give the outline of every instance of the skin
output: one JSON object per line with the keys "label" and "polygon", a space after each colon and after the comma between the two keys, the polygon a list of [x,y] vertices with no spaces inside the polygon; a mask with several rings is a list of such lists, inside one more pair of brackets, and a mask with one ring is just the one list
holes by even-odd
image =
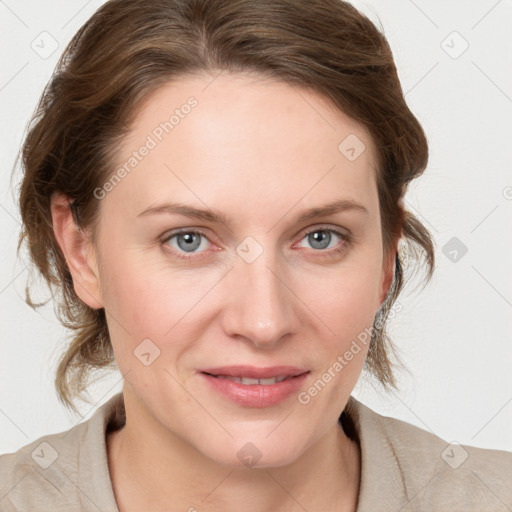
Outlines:
{"label": "skin", "polygon": [[[193,95],[199,103],[101,202],[96,244],[74,226],[65,197],[57,194],[51,199],[55,235],[67,260],[78,296],[92,308],[105,307],[116,360],[124,379],[124,397],[127,419],[126,426],[108,436],[108,456],[112,481],[120,510],[196,510],[235,511],[356,510],[360,475],[359,445],[348,438],[337,421],[361,373],[367,351],[365,347],[306,405],[300,404],[295,394],[275,406],[259,408],[238,405],[213,391],[198,374],[198,368],[243,364],[256,366],[293,365],[311,370],[301,390],[306,390],[346,351],[359,333],[370,327],[391,283],[396,245],[387,257],[383,252],[373,142],[363,127],[314,92],[247,74],[231,75],[225,72],[215,78],[205,75],[183,77],[156,90],[144,103],[116,156],[114,170],[123,164],[155,128]],[[222,212],[230,222],[223,224],[168,213],[138,216],[145,208],[172,201]],[[348,210],[298,223],[296,219],[303,211],[341,199],[360,203],[368,211]],[[178,228],[202,229],[207,236],[192,254],[180,249],[178,239],[162,240]],[[305,233],[311,228],[336,230],[353,235],[350,243],[332,233],[328,248],[322,249]],[[337,147],[351,133],[364,142],[366,150],[352,162]],[[264,251],[250,264],[237,254],[236,247],[250,235]],[[144,339],[151,339],[161,354],[147,367],[133,353]],[[254,467],[245,467],[236,453],[249,441],[262,453]]]}

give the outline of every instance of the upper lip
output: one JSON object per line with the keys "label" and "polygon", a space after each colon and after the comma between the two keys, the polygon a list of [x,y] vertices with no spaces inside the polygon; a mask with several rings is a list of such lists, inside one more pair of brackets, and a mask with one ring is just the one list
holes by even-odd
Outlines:
{"label": "upper lip", "polygon": [[213,375],[219,375],[237,377],[242,377],[258,379],[263,379],[281,376],[292,377],[300,375],[309,371],[301,367],[289,366],[257,367],[246,365],[240,365],[236,366],[229,366],[210,368],[200,369],[199,372],[206,373]]}

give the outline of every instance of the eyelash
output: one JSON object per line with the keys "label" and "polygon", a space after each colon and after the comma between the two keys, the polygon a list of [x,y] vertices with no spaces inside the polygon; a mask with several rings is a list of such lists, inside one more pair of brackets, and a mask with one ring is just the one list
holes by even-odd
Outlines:
{"label": "eyelash", "polygon": [[[323,227],[316,227],[304,233],[300,241],[312,233],[323,231],[333,233],[339,237],[343,242],[340,247],[335,248],[328,250],[320,250],[310,249],[327,257],[338,255],[345,250],[347,245],[351,245],[352,241],[352,235],[347,233],[343,233],[332,228]],[[204,231],[195,228],[191,229],[184,228],[180,230],[172,232],[166,236],[161,241],[162,245],[166,244],[169,240],[178,235],[186,233],[193,234],[197,234],[202,236],[209,240],[207,235]],[[194,258],[201,258],[201,252],[198,256],[196,253],[189,253],[179,252],[171,249],[173,253],[176,257],[184,260],[188,260]]]}

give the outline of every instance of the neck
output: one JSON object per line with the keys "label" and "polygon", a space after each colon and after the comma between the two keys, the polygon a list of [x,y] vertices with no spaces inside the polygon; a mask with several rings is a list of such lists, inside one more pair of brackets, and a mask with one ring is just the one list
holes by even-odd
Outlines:
{"label": "neck", "polygon": [[[331,510],[352,512],[356,510],[360,476],[360,454],[358,444],[347,436],[338,423],[290,465],[271,468],[234,468],[221,465],[204,456],[183,440],[171,433],[155,420],[139,421],[141,417],[145,418],[143,411],[131,410],[130,405],[137,407],[137,400],[131,402],[125,394],[126,426],[107,435],[109,469],[117,502],[120,512],[129,512],[133,510],[169,510],[199,511],[204,510],[228,512],[243,510],[249,512],[267,510],[285,511],[306,510]],[[129,420],[137,417],[137,422]]]}

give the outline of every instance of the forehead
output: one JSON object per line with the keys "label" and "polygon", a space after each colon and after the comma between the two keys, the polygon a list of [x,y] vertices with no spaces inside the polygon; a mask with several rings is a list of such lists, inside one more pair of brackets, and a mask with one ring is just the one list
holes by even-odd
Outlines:
{"label": "forehead", "polygon": [[[128,176],[115,191],[116,195],[130,194],[130,204],[139,209],[162,200],[185,199],[197,204],[199,198],[204,204],[237,206],[246,211],[253,207],[256,211],[272,201],[290,206],[300,201],[306,206],[315,206],[319,200],[346,197],[365,203],[370,211],[376,198],[374,147],[370,136],[360,124],[335,107],[323,96],[310,90],[252,75],[222,73],[218,76],[198,75],[181,78],[162,86],[147,97],[138,110],[130,131],[117,155],[115,166],[119,168],[134,159]],[[144,146],[150,147],[143,157],[134,156]]]}

